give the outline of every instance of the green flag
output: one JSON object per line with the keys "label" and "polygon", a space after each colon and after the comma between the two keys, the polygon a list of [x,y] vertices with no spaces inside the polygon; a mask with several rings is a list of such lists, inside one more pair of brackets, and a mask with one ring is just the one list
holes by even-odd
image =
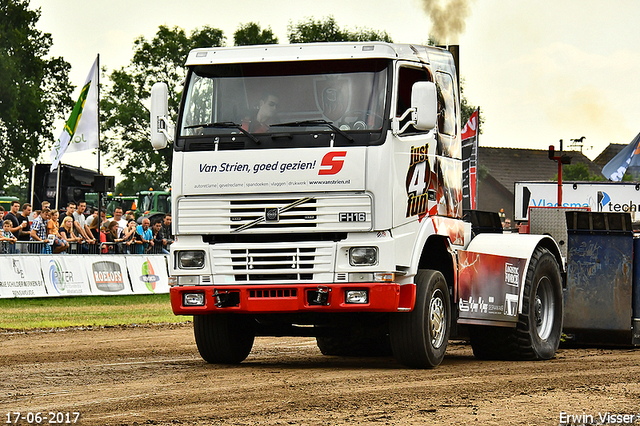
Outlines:
{"label": "green flag", "polygon": [[79,151],[98,148],[98,59],[96,58],[78,99],[58,139],[54,144],[50,157],[52,163],[51,168],[51,172],[57,167],[63,155],[67,152]]}

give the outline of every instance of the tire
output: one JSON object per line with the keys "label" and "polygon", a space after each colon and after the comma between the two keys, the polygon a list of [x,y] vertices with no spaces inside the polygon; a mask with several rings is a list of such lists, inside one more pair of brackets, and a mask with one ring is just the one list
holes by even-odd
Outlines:
{"label": "tire", "polygon": [[241,315],[218,314],[210,315],[194,315],[193,321],[194,325],[194,334],[197,347],[202,358],[209,363],[220,364],[238,364],[246,359],[252,348],[255,336],[252,318]]}
{"label": "tire", "polygon": [[471,326],[469,330],[474,356],[480,359],[538,360],[544,360],[553,358],[559,346],[562,332],[563,305],[562,284],[559,267],[556,259],[550,251],[542,247],[537,247],[532,256],[526,276],[522,306],[522,312],[519,316],[516,328]]}
{"label": "tire", "polygon": [[432,368],[438,366],[444,358],[450,334],[451,308],[449,293],[445,278],[439,271],[431,270],[419,270],[416,276],[416,284],[417,288],[416,301],[413,311],[405,313],[396,313],[391,315],[389,327],[391,346],[395,359],[402,364],[414,368]]}

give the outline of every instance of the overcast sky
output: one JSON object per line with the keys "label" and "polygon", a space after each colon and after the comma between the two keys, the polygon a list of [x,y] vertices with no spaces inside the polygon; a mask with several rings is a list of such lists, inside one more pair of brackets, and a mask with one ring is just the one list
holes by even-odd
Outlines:
{"label": "overcast sky", "polygon": [[[454,4],[467,7],[444,15],[451,19],[445,27],[451,29],[460,24],[459,36],[448,36],[448,43],[460,43],[462,75],[465,93],[470,103],[479,106],[485,120],[480,145],[544,149],[564,138],[566,148],[570,139],[586,136],[584,153],[593,159],[610,143],[629,143],[640,131],[640,103],[636,99],[640,91],[639,73],[640,67],[640,26],[636,23],[640,12],[640,2],[635,0],[617,0],[610,2],[599,0],[440,0],[435,6],[452,9]],[[97,52],[108,72],[128,64],[132,55],[133,40],[140,35],[152,40],[160,25],[177,26],[189,31],[207,25],[224,30],[228,45],[233,45],[233,33],[241,23],[258,22],[263,28],[270,27],[282,43],[287,43],[287,25],[312,17],[317,19],[332,15],[341,28],[353,29],[365,27],[388,32],[396,43],[425,43],[435,28],[421,0],[368,1],[352,0],[296,0],[240,0],[233,2],[193,0],[170,1],[116,0],[101,2],[90,0],[31,0],[31,8],[41,8],[40,30],[51,33],[53,38],[52,56],[61,56],[72,65],[71,78],[74,85],[82,85]],[[70,154],[62,161],[73,164],[83,154]]]}

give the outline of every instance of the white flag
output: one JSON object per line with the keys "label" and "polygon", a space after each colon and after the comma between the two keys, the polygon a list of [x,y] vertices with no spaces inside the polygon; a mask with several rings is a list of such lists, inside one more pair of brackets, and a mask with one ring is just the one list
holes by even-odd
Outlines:
{"label": "white flag", "polygon": [[96,58],[78,99],[69,117],[59,138],[54,144],[53,148],[50,154],[50,159],[52,163],[50,171],[54,171],[63,155],[67,152],[79,151],[98,148],[98,58]]}

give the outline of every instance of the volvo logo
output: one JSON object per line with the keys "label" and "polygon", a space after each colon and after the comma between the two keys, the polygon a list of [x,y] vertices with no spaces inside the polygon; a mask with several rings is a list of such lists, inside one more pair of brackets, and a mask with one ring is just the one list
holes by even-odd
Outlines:
{"label": "volvo logo", "polygon": [[277,208],[266,208],[265,211],[265,221],[268,222],[278,222],[279,220],[279,209]]}

